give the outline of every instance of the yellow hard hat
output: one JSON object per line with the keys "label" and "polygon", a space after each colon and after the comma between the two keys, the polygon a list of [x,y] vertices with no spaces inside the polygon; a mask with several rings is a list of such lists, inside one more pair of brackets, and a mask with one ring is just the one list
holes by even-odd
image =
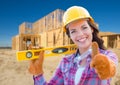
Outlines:
{"label": "yellow hard hat", "polygon": [[79,6],[73,6],[69,8],[68,8],[64,14],[63,16],[64,30],[66,33],[66,27],[65,29],[66,25],[67,25],[72,22],[79,19],[88,19],[92,22],[94,23],[94,20],[93,19],[90,15],[88,11],[84,8]]}

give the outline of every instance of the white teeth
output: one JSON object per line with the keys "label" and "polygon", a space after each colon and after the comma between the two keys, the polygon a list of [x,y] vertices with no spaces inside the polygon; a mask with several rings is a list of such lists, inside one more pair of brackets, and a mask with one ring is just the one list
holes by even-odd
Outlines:
{"label": "white teeth", "polygon": [[86,40],[86,38],[83,38],[77,41],[82,42]]}

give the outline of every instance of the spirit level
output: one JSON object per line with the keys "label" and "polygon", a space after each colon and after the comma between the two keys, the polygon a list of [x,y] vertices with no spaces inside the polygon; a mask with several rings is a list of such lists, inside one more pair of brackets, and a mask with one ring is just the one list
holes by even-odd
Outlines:
{"label": "spirit level", "polygon": [[71,45],[63,46],[56,47],[46,48],[45,48],[34,50],[30,50],[20,51],[16,52],[17,58],[18,61],[29,60],[35,59],[39,57],[39,52],[43,50],[44,50],[44,57],[57,56],[65,55],[74,53],[77,48],[78,47],[74,44]]}

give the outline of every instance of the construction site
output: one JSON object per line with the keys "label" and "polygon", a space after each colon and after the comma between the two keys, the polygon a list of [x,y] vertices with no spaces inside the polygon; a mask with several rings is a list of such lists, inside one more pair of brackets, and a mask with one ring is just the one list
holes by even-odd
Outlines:
{"label": "construction site", "polygon": [[[24,22],[18,26],[19,32],[18,34],[12,37],[12,50],[10,49],[0,49],[0,71],[1,72],[0,76],[1,76],[0,80],[0,85],[7,85],[9,82],[9,85],[34,85],[33,76],[28,71],[28,67],[30,63],[29,61],[18,62],[16,58],[16,52],[23,52],[23,50],[27,50],[28,52],[28,47],[30,44],[35,47],[40,46],[47,48],[47,47],[62,46],[66,45],[73,44],[73,43],[69,37],[63,32],[63,27],[62,18],[64,11],[60,9],[58,9],[41,18],[34,22]],[[120,85],[120,34],[113,33],[109,32],[100,32],[100,36],[104,41],[104,43],[105,47],[109,48],[113,51],[118,55],[119,62],[116,71],[117,69],[116,75],[113,77],[110,85]],[[49,81],[51,78],[53,74],[59,63],[64,56],[54,56],[52,57],[48,57],[44,59],[44,63],[43,67],[45,75],[44,73],[44,75],[46,79],[46,81]]]}
{"label": "construction site", "polygon": [[[28,22],[23,22],[23,23],[19,25],[19,31],[18,35],[17,35],[13,37],[12,38],[12,49],[15,50],[20,50],[18,51],[24,50],[28,50],[28,47],[30,44],[35,47],[38,46],[47,47],[62,46],[66,45],[73,44],[72,40],[69,38],[68,37],[63,31],[63,24],[62,19],[64,12],[63,10],[59,9],[58,9],[54,11],[45,16],[38,20],[32,23]],[[120,34],[102,33],[100,33],[100,37],[104,40],[104,43],[105,47],[110,48],[120,48]]]}

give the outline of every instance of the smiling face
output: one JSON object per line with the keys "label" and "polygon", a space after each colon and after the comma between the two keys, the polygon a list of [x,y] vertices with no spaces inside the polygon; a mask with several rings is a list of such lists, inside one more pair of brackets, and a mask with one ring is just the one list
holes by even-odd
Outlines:
{"label": "smiling face", "polygon": [[82,19],[84,20],[79,20],[72,22],[69,24],[68,25],[70,36],[70,37],[73,41],[78,47],[81,54],[87,50],[88,50],[88,49],[91,45],[93,36],[92,38],[92,35],[93,29],[90,27],[86,19]]}

